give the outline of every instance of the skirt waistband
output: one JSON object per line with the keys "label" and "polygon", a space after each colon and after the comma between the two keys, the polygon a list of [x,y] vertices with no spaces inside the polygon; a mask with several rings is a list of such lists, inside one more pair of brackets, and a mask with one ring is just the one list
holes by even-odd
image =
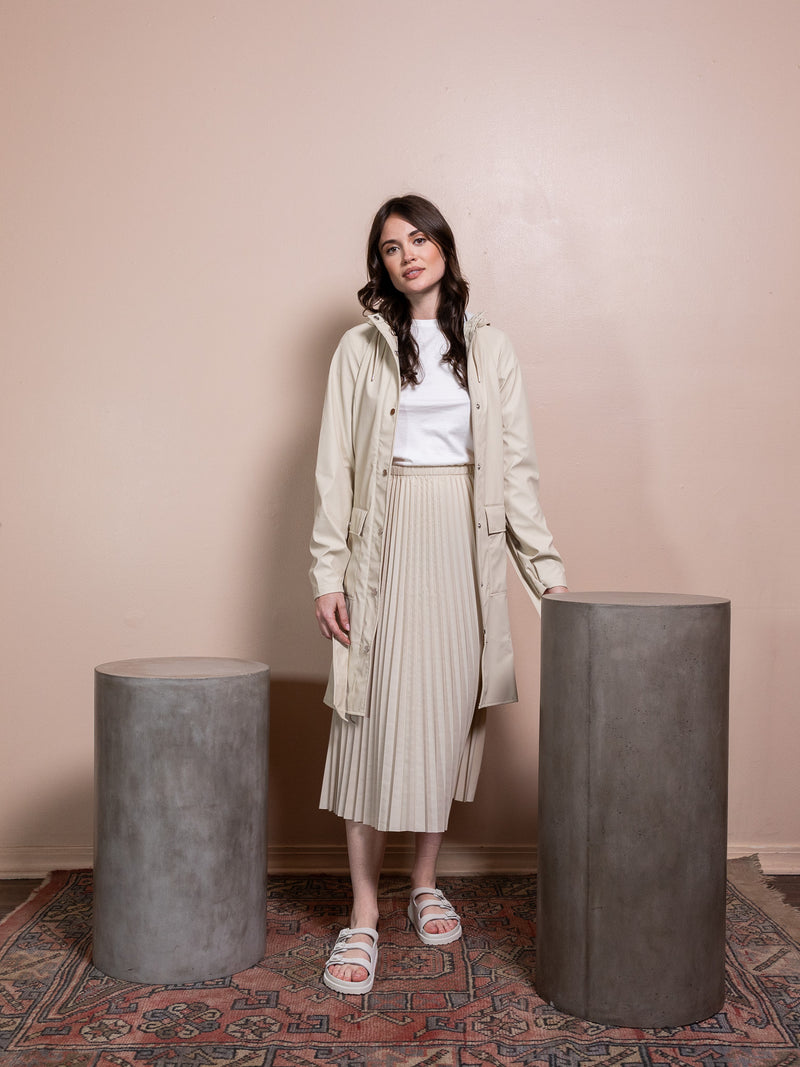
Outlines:
{"label": "skirt waistband", "polygon": [[391,469],[391,476],[431,476],[454,475],[472,475],[474,471],[474,464],[448,465],[427,466],[415,465],[404,465],[392,464]]}

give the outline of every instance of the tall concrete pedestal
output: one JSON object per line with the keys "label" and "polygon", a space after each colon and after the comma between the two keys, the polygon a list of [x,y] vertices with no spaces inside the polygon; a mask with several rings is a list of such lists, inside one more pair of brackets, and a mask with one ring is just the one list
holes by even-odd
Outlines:
{"label": "tall concrete pedestal", "polygon": [[230,659],[183,658],[135,660],[103,664],[95,670],[95,813],[94,964],[106,974],[133,982],[183,984],[226,976],[253,965],[263,956],[266,932],[266,855],[269,668],[263,664]]}
{"label": "tall concrete pedestal", "polygon": [[730,602],[701,596],[622,593],[571,594],[547,596],[543,601],[539,803],[539,855],[536,984],[540,996],[569,1014],[606,1024],[646,1028],[687,1025],[717,1013],[724,1001],[725,900]]}

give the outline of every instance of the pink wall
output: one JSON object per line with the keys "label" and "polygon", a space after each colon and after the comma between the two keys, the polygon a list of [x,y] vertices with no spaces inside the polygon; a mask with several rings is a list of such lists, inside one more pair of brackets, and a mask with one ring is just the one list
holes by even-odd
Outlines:
{"label": "pink wall", "polygon": [[[771,870],[800,870],[798,670],[800,628],[797,429],[800,245],[797,176],[800,171],[800,6],[793,0],[579,0],[390,4],[183,0],[11,0],[0,7],[3,382],[0,390],[2,629],[0,871],[19,873],[88,862],[91,841],[92,667],[105,660],[149,655],[216,654],[267,660],[273,668],[272,865],[342,864],[338,820],[314,810],[328,719],[318,702],[329,650],[315,632],[306,570],[313,456],[326,365],[339,333],[356,320],[363,245],[371,212],[389,194],[415,189],[439,201],[456,230],[474,301],[514,338],[528,382],[544,476],[544,503],[576,589],[653,589],[726,595],[733,599],[730,851],[759,850]],[[455,814],[446,863],[453,869],[523,866],[534,858],[538,622],[524,592],[512,597],[522,702],[496,713],[478,803]]]}

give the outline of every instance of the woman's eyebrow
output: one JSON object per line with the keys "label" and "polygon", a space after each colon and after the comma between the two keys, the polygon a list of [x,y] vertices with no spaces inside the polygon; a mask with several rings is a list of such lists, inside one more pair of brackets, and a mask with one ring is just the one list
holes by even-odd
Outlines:
{"label": "woman's eyebrow", "polygon": [[[388,239],[382,242],[380,246],[382,248],[388,245],[394,244],[398,243],[397,239]],[[421,230],[414,230],[409,232],[406,236],[409,237],[414,237],[418,235],[424,235]]]}

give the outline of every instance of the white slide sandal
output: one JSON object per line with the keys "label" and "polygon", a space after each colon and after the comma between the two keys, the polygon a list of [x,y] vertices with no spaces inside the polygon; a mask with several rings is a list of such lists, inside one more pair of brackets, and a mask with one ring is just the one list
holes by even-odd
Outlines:
{"label": "white slide sandal", "polygon": [[[459,916],[449,901],[440,890],[430,887],[421,887],[411,891],[411,900],[408,906],[408,915],[418,935],[425,945],[438,945],[451,943],[462,936],[462,928]],[[424,927],[431,921],[446,921],[456,920],[456,927],[443,933],[428,933]],[[431,895],[436,899],[419,901],[419,896]],[[428,908],[436,909],[437,914],[423,915]]]}
{"label": "white slide sandal", "polygon": [[[370,992],[373,986],[378,950],[377,946],[378,932],[372,928],[343,928],[339,934],[333,950],[325,965],[323,973],[323,981],[330,989],[347,994],[364,994]],[[330,966],[351,965],[362,967],[367,971],[367,978],[359,982],[339,978],[329,973]],[[358,940],[352,941],[354,935],[368,935],[372,940],[372,944]],[[364,956],[360,957],[345,958],[345,953],[356,950]]]}

